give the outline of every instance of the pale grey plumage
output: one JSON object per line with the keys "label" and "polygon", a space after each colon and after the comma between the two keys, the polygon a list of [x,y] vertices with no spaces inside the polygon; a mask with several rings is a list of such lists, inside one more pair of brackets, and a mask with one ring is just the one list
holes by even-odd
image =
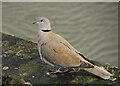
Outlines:
{"label": "pale grey plumage", "polygon": [[50,65],[53,66],[59,65],[65,67],[79,67],[98,76],[104,79],[106,79],[110,78],[111,74],[105,70],[101,67],[99,67],[93,64],[88,60],[81,54],[80,53],[80,52],[73,48],[65,39],[58,35],[52,32],[51,29],[50,23],[48,19],[44,17],[45,18],[41,18],[36,22],[33,24],[38,24],[39,29],[38,32],[38,44],[39,52],[41,60]]}

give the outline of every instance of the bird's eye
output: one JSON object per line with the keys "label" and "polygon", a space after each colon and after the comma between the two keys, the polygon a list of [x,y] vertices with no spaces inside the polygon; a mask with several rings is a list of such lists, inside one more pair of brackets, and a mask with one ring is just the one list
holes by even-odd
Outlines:
{"label": "bird's eye", "polygon": [[42,22],[43,22],[42,18],[41,21]]}

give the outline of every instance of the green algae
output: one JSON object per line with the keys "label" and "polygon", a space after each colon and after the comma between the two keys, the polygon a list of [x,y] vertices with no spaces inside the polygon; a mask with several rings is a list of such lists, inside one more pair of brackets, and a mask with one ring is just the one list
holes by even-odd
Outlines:
{"label": "green algae", "polygon": [[25,84],[27,83],[23,78],[18,75],[3,75],[2,79],[3,79],[2,85],[5,86],[11,86],[16,85],[19,86],[17,85],[22,86],[33,86],[29,83],[30,84]]}
{"label": "green algae", "polygon": [[58,75],[53,75],[50,77],[56,78],[57,76]]}
{"label": "green algae", "polygon": [[[17,45],[13,45],[13,46],[6,47],[6,45],[3,45],[3,49],[2,50],[4,53],[3,57],[6,57],[5,53],[6,54],[10,55],[8,54],[14,54],[22,58],[22,59],[31,58],[31,55],[35,55],[35,53],[31,53],[30,54],[31,50],[37,49],[37,46],[34,44],[29,43],[25,41],[26,42],[21,43],[17,43]],[[26,53],[27,51],[27,55]],[[3,40],[3,42],[4,42],[4,41]],[[5,47],[4,48],[4,46],[5,46]],[[28,53],[29,53],[29,54],[28,55]]]}
{"label": "green algae", "polygon": [[26,76],[32,74],[37,68],[38,70],[39,65],[40,64],[38,64],[34,61],[30,61],[32,62],[29,62],[26,64],[21,65],[19,68],[19,72],[22,76]]}
{"label": "green algae", "polygon": [[8,70],[10,68],[8,66],[4,66],[3,69],[4,70]]}
{"label": "green algae", "polygon": [[8,46],[9,44],[9,42],[7,41],[2,41],[2,46]]}
{"label": "green algae", "polygon": [[4,52],[6,54],[13,53],[15,51],[9,50]]}
{"label": "green algae", "polygon": [[88,74],[89,75],[79,75],[73,78],[75,79],[71,80],[71,83],[78,83],[87,84],[88,82],[88,84],[93,82],[97,80],[98,79],[94,76],[92,76]]}
{"label": "green algae", "polygon": [[21,56],[24,55],[24,51],[22,50],[18,51],[16,54],[17,56]]}

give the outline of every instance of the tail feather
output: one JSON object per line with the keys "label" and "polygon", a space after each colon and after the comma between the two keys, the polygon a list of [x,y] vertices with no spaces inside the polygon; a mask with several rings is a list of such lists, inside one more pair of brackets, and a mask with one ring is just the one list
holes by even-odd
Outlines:
{"label": "tail feather", "polygon": [[85,68],[83,69],[93,74],[95,74],[95,75],[100,77],[104,79],[109,79],[111,75],[112,77],[112,74],[107,71],[102,67],[94,66],[94,68]]}

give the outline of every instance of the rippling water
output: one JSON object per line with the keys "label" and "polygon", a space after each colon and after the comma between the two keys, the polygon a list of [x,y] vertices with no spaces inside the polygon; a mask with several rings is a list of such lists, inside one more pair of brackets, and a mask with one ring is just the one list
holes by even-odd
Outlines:
{"label": "rippling water", "polygon": [[32,24],[36,20],[41,17],[48,17],[51,22],[53,32],[54,32],[62,36],[67,40],[78,50],[84,55],[88,58],[91,59],[98,61],[102,63],[109,63],[112,65],[118,65],[118,19],[117,21],[118,15],[118,7],[117,3],[95,3],[89,2],[81,3],[75,2],[77,3],[43,3],[39,2],[37,3],[33,3],[27,2],[21,3],[9,2],[11,3],[4,2],[3,5],[3,12],[2,16],[3,20],[3,32],[11,34],[21,38],[27,39],[31,39],[35,42],[37,42],[37,34],[38,28],[37,26]]}

